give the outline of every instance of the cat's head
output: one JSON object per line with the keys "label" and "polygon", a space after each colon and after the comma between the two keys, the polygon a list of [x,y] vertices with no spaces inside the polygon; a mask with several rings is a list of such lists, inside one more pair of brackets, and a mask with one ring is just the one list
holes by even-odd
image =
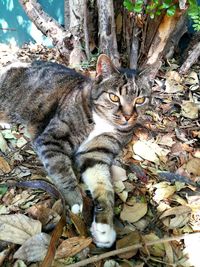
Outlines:
{"label": "cat's head", "polygon": [[142,84],[140,77],[135,74],[135,71],[131,70],[121,70],[116,68],[113,64],[108,56],[103,54],[99,56],[97,63],[96,72],[97,73],[96,78],[92,92],[92,98],[93,106],[95,111],[99,116],[113,124],[118,128],[132,128],[136,122],[138,115],[142,113],[145,109],[149,103],[150,89],[146,84]]}

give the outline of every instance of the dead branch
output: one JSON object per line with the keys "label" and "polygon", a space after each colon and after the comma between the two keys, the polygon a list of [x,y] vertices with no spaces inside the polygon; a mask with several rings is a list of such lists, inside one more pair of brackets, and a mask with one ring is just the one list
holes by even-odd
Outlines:
{"label": "dead branch", "polygon": [[75,264],[67,265],[67,267],[77,267],[86,266],[89,264],[100,261],[101,260],[124,253],[129,252],[133,250],[149,246],[151,246],[162,243],[167,243],[173,241],[178,241],[183,240],[187,238],[193,237],[195,236],[199,238],[200,237],[200,233],[198,231],[197,233],[187,234],[182,235],[178,236],[168,237],[153,241],[148,242],[144,243],[146,244],[140,243],[130,246],[124,248],[118,249],[98,255],[92,257],[76,263]]}
{"label": "dead branch", "polygon": [[52,41],[55,46],[56,46],[63,57],[67,59],[71,50],[73,49],[73,45],[72,41],[73,37],[71,33],[69,31],[65,31],[65,29],[55,20],[46,13],[43,10],[41,6],[37,1],[38,0],[19,0],[19,2],[22,6],[26,13],[30,19],[35,25],[44,35],[49,37]]}
{"label": "dead branch", "polygon": [[192,49],[189,53],[189,55],[185,61],[180,68],[179,73],[182,74],[186,74],[187,72],[193,64],[197,62],[197,61],[200,56],[200,42],[198,42],[198,43],[194,45]]}

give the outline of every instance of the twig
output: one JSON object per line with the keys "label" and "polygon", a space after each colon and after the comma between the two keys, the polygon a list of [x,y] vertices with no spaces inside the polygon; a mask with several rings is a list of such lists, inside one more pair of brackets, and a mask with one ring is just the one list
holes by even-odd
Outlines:
{"label": "twig", "polygon": [[88,61],[90,59],[90,55],[89,40],[88,22],[88,14],[87,5],[87,1],[85,0],[84,3],[84,24],[83,22],[84,29],[85,45],[85,50],[87,58]]}
{"label": "twig", "polygon": [[187,72],[193,64],[197,62],[200,55],[200,42],[199,42],[193,46],[191,51],[190,51],[189,55],[185,61],[180,68],[179,71],[180,74],[186,74]]}
{"label": "twig", "polygon": [[153,241],[148,242],[144,243],[146,244],[140,243],[130,246],[124,248],[118,249],[98,255],[92,257],[81,261],[74,264],[68,265],[66,266],[69,267],[77,267],[86,266],[89,264],[100,261],[101,260],[107,258],[124,253],[129,252],[133,250],[141,248],[145,246],[151,246],[156,244],[165,243],[173,241],[179,241],[183,239],[185,239],[192,236],[194,237],[195,235],[199,237],[200,237],[200,233],[198,231],[197,233],[187,234],[182,235],[178,236],[168,237],[161,239]]}

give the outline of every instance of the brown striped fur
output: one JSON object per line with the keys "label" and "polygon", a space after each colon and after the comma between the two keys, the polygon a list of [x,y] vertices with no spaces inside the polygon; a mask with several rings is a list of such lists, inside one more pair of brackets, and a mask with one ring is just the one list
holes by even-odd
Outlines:
{"label": "brown striped fur", "polygon": [[[77,186],[77,180],[75,174],[75,169],[79,171],[93,198],[95,206],[93,223],[91,229],[94,240],[98,246],[107,247],[112,245],[116,236],[113,227],[114,192],[112,186],[110,170],[113,160],[130,138],[139,113],[143,110],[148,102],[149,93],[148,88],[140,88],[140,82],[133,72],[129,71],[116,69],[106,55],[101,55],[98,60],[97,67],[97,76],[94,81],[69,68],[55,63],[38,61],[31,64],[16,64],[5,67],[0,75],[0,120],[26,124],[31,134],[33,146],[53,182],[63,194],[68,204],[72,207],[76,207],[81,212],[82,198]],[[145,96],[145,103],[136,104],[136,99]],[[115,95],[117,102],[111,100],[111,94]]]}

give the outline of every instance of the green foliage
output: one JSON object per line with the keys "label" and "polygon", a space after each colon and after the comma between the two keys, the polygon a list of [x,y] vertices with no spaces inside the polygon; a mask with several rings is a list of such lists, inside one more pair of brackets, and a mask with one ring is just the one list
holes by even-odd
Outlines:
{"label": "green foliage", "polygon": [[167,0],[161,1],[157,0],[153,0],[146,6],[145,7],[144,0],[137,0],[133,2],[134,1],[128,0],[124,0],[123,5],[124,3],[125,9],[126,7],[128,11],[132,12],[141,13],[143,10],[145,14],[149,14],[152,19],[156,16],[160,15],[163,10],[167,10],[166,11],[169,16],[173,16],[175,13],[177,7],[177,3],[176,5],[173,0]]}
{"label": "green foliage", "polygon": [[[149,1],[149,2],[146,6],[144,0],[134,0],[136,1],[130,0],[124,0],[123,4],[126,9],[130,12],[149,14],[149,16],[154,20],[155,16],[159,16],[162,12],[162,11],[166,11],[166,12],[168,16],[172,16],[176,13],[175,12],[178,7],[177,1],[171,0],[163,0],[165,1],[155,0]],[[189,0],[187,1],[189,5],[188,12],[189,17],[192,19],[193,23],[193,27],[195,31],[200,31],[200,7],[197,2],[197,0]]]}
{"label": "green foliage", "polygon": [[200,31],[200,6],[198,6],[198,4],[196,0],[189,0],[189,4],[188,13],[189,17],[192,19],[193,23],[193,27],[195,31]]}
{"label": "green foliage", "polygon": [[0,198],[2,196],[7,192],[8,188],[6,185],[0,185]]}

